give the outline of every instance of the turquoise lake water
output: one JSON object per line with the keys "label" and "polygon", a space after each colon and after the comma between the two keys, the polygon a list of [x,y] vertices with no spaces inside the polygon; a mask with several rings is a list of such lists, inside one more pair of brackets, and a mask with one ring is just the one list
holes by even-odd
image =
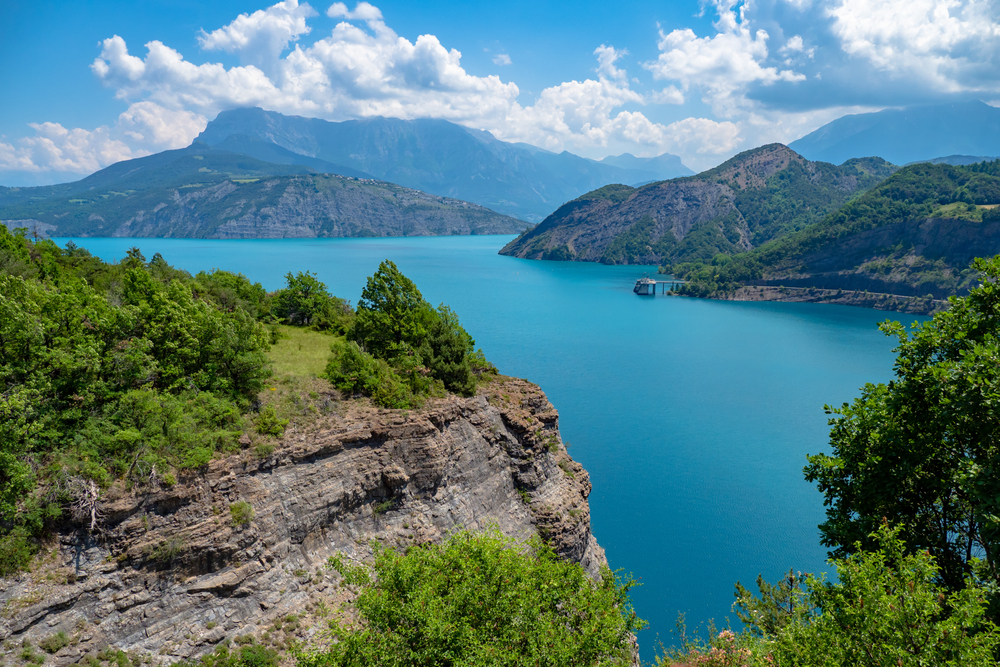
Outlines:
{"label": "turquoise lake water", "polygon": [[875,326],[889,317],[909,323],[917,317],[842,306],[771,303],[741,303],[667,297],[638,297],[631,292],[636,279],[656,267],[610,267],[584,263],[527,261],[496,255],[511,236],[210,241],[163,239],[72,239],[107,261],[123,258],[128,247],[139,246],[148,258],[158,251],[172,264],[193,272],[214,267],[243,273],[271,290],[283,286],[286,271],[314,270],[334,294],[356,302],[366,280],[382,259],[391,258],[433,304],[448,303],[500,372],[533,380],[543,388],[561,415],[560,429],[573,457],[591,473],[593,530],[614,568],[632,572],[644,584],[632,595],[639,614],[651,623],[639,636],[644,658],[650,660],[657,637],[669,645],[678,611],[686,613],[689,628],[731,617],[734,581],[751,586],[759,572],[772,581],[792,567],[801,571],[826,571],[826,550],[819,545],[817,525],[824,518],[821,495],[801,478],[806,455],[826,449],[828,428],[822,406],[852,400],[865,382],[887,381],[892,376],[893,344]]}

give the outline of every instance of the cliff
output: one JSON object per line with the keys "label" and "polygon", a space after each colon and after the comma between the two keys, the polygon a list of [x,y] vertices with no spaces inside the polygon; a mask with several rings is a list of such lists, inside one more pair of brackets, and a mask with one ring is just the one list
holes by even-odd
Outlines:
{"label": "cliff", "polygon": [[745,252],[817,221],[847,201],[854,194],[869,188],[891,174],[895,167],[877,158],[850,161],[840,166],[808,161],[781,144],[772,144],[742,153],[716,168],[695,176],[654,183],[636,189],[623,185],[606,186],[570,202],[503,248],[501,254],[531,259],[551,259],[601,262],[608,264],[663,264],[712,259],[715,255]]}
{"label": "cliff", "polygon": [[[537,532],[561,554],[596,574],[606,558],[590,531],[588,496],[591,488],[587,472],[569,457],[558,431],[558,414],[539,388],[523,380],[502,377],[482,386],[475,397],[435,399],[419,411],[379,410],[364,400],[342,401],[332,390],[316,399],[326,407],[308,426],[288,430],[274,452],[261,459],[250,449],[211,462],[206,468],[169,486],[154,481],[144,492],[114,486],[99,506],[100,528],[93,535],[79,527],[68,527],[44,550],[30,573],[3,581],[0,592],[0,638],[8,655],[25,640],[36,643],[64,632],[68,643],[44,658],[48,664],[70,664],[109,646],[166,663],[205,654],[223,640],[250,635],[277,646],[310,639],[327,611],[350,603],[349,589],[338,586],[338,576],[322,566],[338,550],[360,560],[370,555],[369,540],[400,547],[437,540],[458,527],[475,529],[495,523],[506,534],[525,537]],[[254,517],[245,525],[236,524],[229,508],[244,501],[252,507]]]}

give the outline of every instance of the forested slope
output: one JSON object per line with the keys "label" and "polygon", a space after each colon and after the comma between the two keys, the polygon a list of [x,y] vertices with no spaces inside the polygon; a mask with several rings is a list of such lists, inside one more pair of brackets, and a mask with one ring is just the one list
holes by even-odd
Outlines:
{"label": "forested slope", "polygon": [[1000,252],[1000,160],[966,166],[921,163],[903,168],[886,181],[815,224],[736,257],[717,257],[708,262],[679,263],[665,269],[692,281],[685,293],[703,296],[730,291],[746,285],[853,290],[938,298],[965,293],[978,282],[978,273],[968,267],[973,257],[990,257]]}
{"label": "forested slope", "polygon": [[611,264],[658,264],[710,259],[716,255],[740,253],[816,222],[857,194],[882,181],[896,169],[879,158],[851,160],[839,166],[806,160],[781,144],[772,144],[742,153],[719,166],[696,176],[663,181],[638,188],[613,184],[574,199],[506,246],[500,253],[524,258],[587,261]]}

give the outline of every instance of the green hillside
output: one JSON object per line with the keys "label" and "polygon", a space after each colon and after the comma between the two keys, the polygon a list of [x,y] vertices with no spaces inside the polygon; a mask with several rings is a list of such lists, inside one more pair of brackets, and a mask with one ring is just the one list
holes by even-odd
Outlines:
{"label": "green hillside", "polygon": [[705,296],[730,291],[746,285],[771,285],[860,290],[912,296],[932,295],[937,298],[966,293],[979,277],[968,265],[975,256],[991,256],[1000,252],[1000,184],[1000,160],[967,166],[922,163],[903,168],[886,181],[816,223],[743,254],[664,266],[664,270],[691,280],[686,293]]}
{"label": "green hillside", "polygon": [[717,254],[738,254],[822,219],[851,198],[887,178],[896,167],[878,158],[851,160],[839,166],[808,161],[779,143],[741,153],[718,167],[695,176],[663,181],[636,188],[613,184],[574,199],[505,247],[500,253],[526,258],[594,261],[609,264],[645,264],[709,260]]}

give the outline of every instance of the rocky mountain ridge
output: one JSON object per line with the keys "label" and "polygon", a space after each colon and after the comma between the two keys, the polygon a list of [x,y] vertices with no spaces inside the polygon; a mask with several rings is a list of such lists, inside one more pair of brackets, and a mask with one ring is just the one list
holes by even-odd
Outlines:
{"label": "rocky mountain ridge", "polygon": [[839,163],[852,158],[876,156],[900,165],[952,155],[1000,155],[1000,109],[980,101],[969,102],[914,106],[843,116],[790,143],[789,147],[809,159]]}
{"label": "rocky mountain ridge", "polygon": [[[314,172],[312,167],[294,164],[275,164],[197,143],[191,147],[117,164],[73,185],[0,190],[0,218],[10,227],[26,227],[49,235],[202,238],[289,238],[517,233],[525,228],[525,223],[465,201],[441,197],[366,177]],[[278,154],[275,159],[292,159]]]}
{"label": "rocky mountain ridge", "polygon": [[195,140],[222,147],[238,136],[246,154],[265,160],[265,145],[277,146],[302,155],[370,173],[381,179],[441,196],[466,200],[526,221],[539,222],[561,204],[595,188],[614,182],[638,183],[692,174],[675,156],[665,154],[653,159],[621,155],[596,161],[565,152],[555,153],[531,145],[500,141],[487,131],[469,129],[441,119],[405,120],[381,117],[339,122],[285,115],[255,107],[222,111]]}
{"label": "rocky mountain ridge", "polygon": [[[558,414],[536,385],[512,378],[500,378],[483,386],[476,397],[436,399],[419,411],[378,410],[366,402],[328,396],[331,409],[308,428],[287,432],[275,451],[261,459],[250,450],[211,462],[207,469],[171,484],[161,481],[142,491],[113,487],[102,500],[100,530],[90,535],[81,526],[67,527],[40,557],[32,572],[4,581],[0,589],[0,638],[7,654],[24,641],[39,645],[62,632],[66,641],[45,659],[48,664],[71,664],[110,645],[160,664],[204,655],[225,639],[272,637],[293,614],[296,621],[283,629],[286,642],[320,640],[326,612],[350,603],[350,593],[323,564],[336,551],[361,561],[370,556],[370,539],[398,547],[438,540],[457,528],[477,529],[496,524],[505,534],[524,538],[538,533],[561,554],[596,575],[607,562],[589,527],[589,475],[568,454],[558,431]],[[230,509],[241,502],[252,508],[248,522],[239,525]]]}
{"label": "rocky mountain ridge", "polygon": [[858,191],[864,190],[891,174],[895,167],[879,159],[851,161],[840,166],[811,162],[781,144],[771,144],[740,154],[720,166],[696,176],[675,179],[634,188],[623,185],[606,186],[566,204],[533,229],[527,231],[501,250],[501,254],[533,259],[590,261],[614,264],[668,264],[680,261],[707,260],[720,253],[733,254],[749,250],[778,236],[806,226],[836,208]]}

